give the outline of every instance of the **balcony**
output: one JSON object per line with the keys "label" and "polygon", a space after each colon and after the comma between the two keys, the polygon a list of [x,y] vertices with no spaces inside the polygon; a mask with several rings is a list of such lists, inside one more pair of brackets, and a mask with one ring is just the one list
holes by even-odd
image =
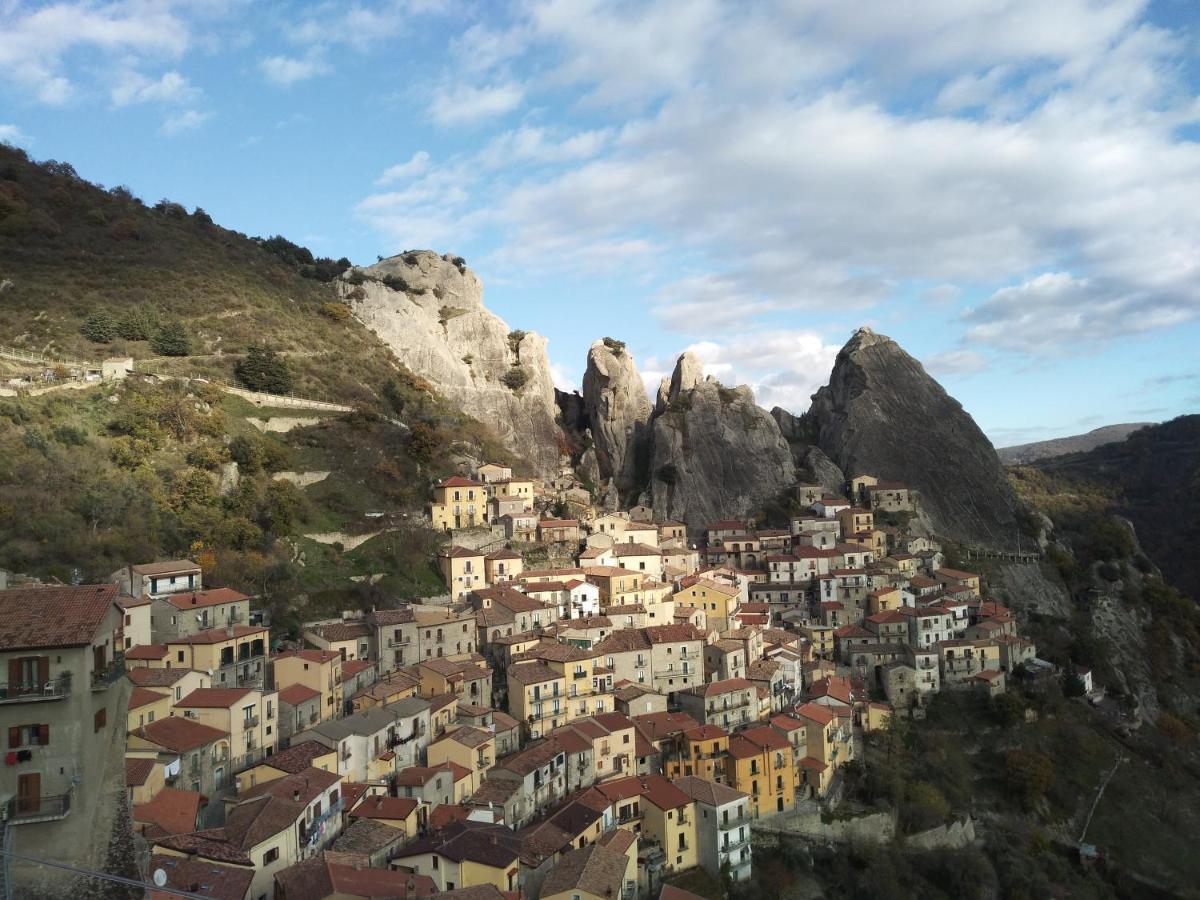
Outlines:
{"label": "balcony", "polygon": [[741,837],[730,838],[727,842],[722,843],[719,848],[721,853],[730,853],[735,852],[749,845],[750,843],[750,833],[748,829]]}
{"label": "balcony", "polygon": [[70,695],[71,678],[68,673],[57,679],[52,679],[39,683],[26,685],[22,684],[0,684],[0,704],[29,702],[64,699]]}
{"label": "balcony", "polygon": [[731,817],[728,821],[722,821],[718,823],[718,828],[723,831],[729,831],[734,830],[742,826],[750,824],[750,819],[748,815],[743,814],[735,817]]}
{"label": "balcony", "polygon": [[65,818],[70,813],[73,787],[64,794],[31,798],[19,798],[11,802],[6,809],[9,822],[13,825],[21,825],[60,820]]}
{"label": "balcony", "polygon": [[304,840],[308,845],[307,850],[315,850],[326,832],[325,824],[341,813],[344,807],[344,801],[340,798],[327,810],[313,820],[304,831]]}
{"label": "balcony", "polygon": [[125,672],[124,656],[119,655],[102,669],[93,672],[91,678],[91,689],[97,692],[106,690],[124,676]]}
{"label": "balcony", "polygon": [[244,729],[250,729],[258,727],[260,723],[260,717],[258,715],[246,717],[243,722]]}
{"label": "balcony", "polygon": [[406,638],[393,638],[387,640],[387,648],[398,648],[407,646],[411,644],[411,638],[404,637]]}

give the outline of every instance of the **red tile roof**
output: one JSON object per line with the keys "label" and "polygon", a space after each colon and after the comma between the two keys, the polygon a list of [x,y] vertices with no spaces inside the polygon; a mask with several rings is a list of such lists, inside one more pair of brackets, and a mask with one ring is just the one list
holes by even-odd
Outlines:
{"label": "red tile roof", "polygon": [[265,626],[233,625],[199,632],[186,637],[171,641],[170,644],[213,644],[236,638],[242,638],[254,635],[261,635],[265,641],[269,632]]}
{"label": "red tile roof", "polygon": [[141,687],[134,687],[130,694],[128,705],[128,709],[136,709],[151,704],[168,697],[169,694],[154,691]]}
{"label": "red tile roof", "polygon": [[195,831],[200,807],[206,803],[206,799],[198,792],[177,790],[164,786],[149,803],[133,806],[133,820],[137,822],[157,826],[161,831],[154,836],[181,834]]}
{"label": "red tile roof", "polygon": [[168,654],[168,647],[164,644],[148,644],[146,645],[138,645],[128,649],[125,653],[125,660],[160,660]]}
{"label": "red tile roof", "polygon": [[362,799],[350,812],[350,818],[389,819],[387,820],[404,820],[418,808],[419,801],[413,798],[376,795],[370,795]]}
{"label": "red tile roof", "polygon": [[230,733],[181,716],[170,716],[138,728],[134,734],[175,752],[180,753],[200,748],[220,739],[229,737]]}
{"label": "red tile roof", "polygon": [[281,703],[285,703],[294,707],[312,699],[320,697],[320,692],[305,685],[299,684],[293,684],[279,690],[278,697]]}
{"label": "red tile roof", "polygon": [[340,658],[340,653],[336,651],[307,648],[296,650],[284,651],[277,654],[271,659],[276,660],[298,658],[313,663],[322,664]]}
{"label": "red tile roof", "polygon": [[213,688],[201,688],[194,690],[177,703],[176,707],[187,708],[227,708],[251,693],[251,688]]}
{"label": "red tile roof", "polygon": [[156,764],[154,758],[126,758],[125,762],[126,772],[126,786],[132,787],[144,785],[148,779]]}
{"label": "red tile roof", "polygon": [[0,591],[0,649],[7,650],[83,646],[91,643],[109,610],[114,608],[118,594],[118,586],[114,584],[17,588]]}
{"label": "red tile roof", "polygon": [[181,610],[206,607],[249,600],[248,596],[229,588],[218,588],[209,590],[172,594],[162,598],[175,607]]}

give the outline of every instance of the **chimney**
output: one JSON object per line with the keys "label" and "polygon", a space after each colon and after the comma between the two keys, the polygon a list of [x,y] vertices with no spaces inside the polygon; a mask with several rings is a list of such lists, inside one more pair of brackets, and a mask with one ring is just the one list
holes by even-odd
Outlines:
{"label": "chimney", "polygon": [[293,791],[293,801],[298,803],[300,800],[300,792],[298,788]]}

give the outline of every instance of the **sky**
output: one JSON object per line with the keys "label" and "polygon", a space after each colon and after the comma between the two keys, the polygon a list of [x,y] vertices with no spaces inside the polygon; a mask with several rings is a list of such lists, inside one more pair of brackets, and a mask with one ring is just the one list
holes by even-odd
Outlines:
{"label": "sky", "polygon": [[736,3],[696,0],[474,2],[437,0],[282,3],[221,0],[38,3],[0,0],[0,139],[24,147],[34,158],[67,160],[88,180],[204,208],[220,224],[254,235],[282,234],[320,254],[361,263],[417,247],[462,255],[485,283],[485,303],[511,325],[547,335],[555,380],[567,390],[580,384],[590,343],[603,335],[624,340],[651,386],[690,348],[723,383],[750,383],[760,404],[803,412],[843,344],[861,324],[889,335],[925,364],[1000,446],[1068,434],[1115,422],[1162,420],[1200,409],[1200,6],[1195,0],[855,0],[764,0]]}

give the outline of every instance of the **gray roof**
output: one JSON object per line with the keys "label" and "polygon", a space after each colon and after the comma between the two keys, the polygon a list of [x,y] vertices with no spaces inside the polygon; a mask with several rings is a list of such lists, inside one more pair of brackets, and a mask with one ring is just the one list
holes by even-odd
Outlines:
{"label": "gray roof", "polygon": [[415,716],[432,708],[429,700],[417,697],[407,697],[386,705],[384,709],[394,718],[406,718]]}
{"label": "gray roof", "polygon": [[[372,735],[395,723],[396,717],[385,708],[371,708],[339,720],[332,720],[319,723],[302,732],[303,736],[338,741],[353,735]],[[301,735],[296,735],[293,740],[302,740]]]}

